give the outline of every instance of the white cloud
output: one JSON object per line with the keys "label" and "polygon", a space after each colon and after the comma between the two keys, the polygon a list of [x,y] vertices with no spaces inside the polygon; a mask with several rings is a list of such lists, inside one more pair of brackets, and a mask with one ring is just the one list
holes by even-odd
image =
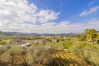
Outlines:
{"label": "white cloud", "polygon": [[[33,33],[31,32],[38,33],[60,33],[75,32],[82,32],[84,29],[89,28],[94,28],[98,30],[99,30],[99,20],[95,21],[91,21],[85,24],[86,23],[74,23],[72,24],[68,21],[63,21],[59,23],[58,24],[53,21],[58,18],[59,13],[57,13],[52,10],[40,10],[36,5],[32,3],[33,4],[29,4],[27,0],[0,0],[0,30],[4,31],[19,32],[27,32],[31,33],[29,32]],[[36,23],[40,23],[42,25],[37,25]],[[94,11],[93,9],[92,11]]]}
{"label": "white cloud", "polygon": [[10,23],[10,24],[14,23],[18,23],[22,22],[22,23],[27,22],[31,23],[29,22],[33,23],[42,22],[40,23],[45,22],[49,22],[55,20],[57,17],[58,19],[58,13],[55,12],[50,10],[40,10],[36,5],[32,3],[33,4],[29,4],[27,0],[0,0],[0,20],[1,24],[0,22],[1,26],[3,22]]}
{"label": "white cloud", "polygon": [[94,6],[96,7],[93,7],[87,10],[85,10],[82,12],[81,13],[79,16],[86,16],[93,13],[97,12],[99,10],[99,6]]}
{"label": "white cloud", "polygon": [[[15,22],[12,26],[5,28],[3,28],[3,30],[7,31],[11,31],[11,32],[15,31],[20,32],[36,33],[63,33],[76,32],[82,32],[86,29],[89,28],[93,28],[99,31],[99,20],[93,20],[95,21],[90,21],[87,23],[72,23],[72,24],[68,21],[64,21],[57,24],[55,23],[47,23],[40,25],[24,24],[26,23],[22,24],[15,24]],[[2,28],[0,28],[1,31]]]}
{"label": "white cloud", "polygon": [[47,22],[52,21],[58,18],[59,13],[55,13],[54,11],[46,10],[41,10],[38,14],[39,17],[39,21],[42,22]]}

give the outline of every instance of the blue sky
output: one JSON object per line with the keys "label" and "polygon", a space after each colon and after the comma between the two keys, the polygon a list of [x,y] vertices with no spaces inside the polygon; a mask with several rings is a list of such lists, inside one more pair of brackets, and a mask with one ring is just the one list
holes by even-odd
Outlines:
{"label": "blue sky", "polygon": [[93,28],[99,31],[99,0],[0,0],[0,31],[18,32],[37,33],[69,33],[73,32],[73,33],[77,32],[82,32],[86,29],[89,28]]}
{"label": "blue sky", "polygon": [[89,16],[84,16],[82,17],[78,15],[83,11],[83,10],[88,9],[92,7],[98,6],[99,4],[99,0],[29,0],[30,3],[34,3],[41,9],[46,9],[53,10],[57,12],[60,12],[59,19],[57,19],[57,22],[59,22],[63,20],[68,20],[74,22],[87,22],[89,19],[94,18],[98,18],[99,17],[98,14],[99,16],[99,11],[96,12],[96,13],[88,15]]}

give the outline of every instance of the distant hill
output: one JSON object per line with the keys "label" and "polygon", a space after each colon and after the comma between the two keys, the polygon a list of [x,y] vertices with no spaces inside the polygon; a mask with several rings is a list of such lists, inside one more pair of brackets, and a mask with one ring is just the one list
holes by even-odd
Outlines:
{"label": "distant hill", "polygon": [[[49,33],[42,33],[42,34],[38,34],[38,33],[22,33],[22,32],[2,32],[2,31],[0,31],[0,35],[2,35],[2,36],[5,35],[5,36],[14,36],[15,35],[15,36],[64,36],[64,35],[70,35],[71,33],[70,34],[68,33],[68,34],[63,34],[62,32],[61,34],[49,34]],[[72,34],[73,34],[73,33]]]}
{"label": "distant hill", "polygon": [[33,36],[39,36],[39,34],[33,33],[27,33],[15,32],[4,32],[0,31],[0,35],[4,35],[11,36],[15,35],[16,36],[28,36],[26,35]]}

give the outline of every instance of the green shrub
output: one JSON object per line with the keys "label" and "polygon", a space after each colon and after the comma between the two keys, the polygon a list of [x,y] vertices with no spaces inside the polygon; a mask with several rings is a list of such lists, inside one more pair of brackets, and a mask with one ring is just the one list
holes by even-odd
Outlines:
{"label": "green shrub", "polygon": [[96,45],[92,45],[86,44],[88,45],[84,44],[82,45],[78,44],[74,44],[76,45],[73,45],[71,49],[71,53],[72,53],[78,56],[83,58],[93,64],[97,66],[99,66],[99,45],[97,49]]}
{"label": "green shrub", "polygon": [[20,46],[15,45],[13,46],[4,53],[1,55],[1,59],[0,59],[3,63],[7,63],[12,65],[19,64],[23,64],[24,62],[24,57],[25,53],[24,49]]}
{"label": "green shrub", "polygon": [[74,44],[70,41],[65,41],[67,42],[63,42],[64,48],[64,49],[68,49]]}
{"label": "green shrub", "polygon": [[63,42],[59,42],[57,43],[51,44],[51,47],[53,47],[53,49],[58,50],[64,50],[64,47]]}
{"label": "green shrub", "polygon": [[79,45],[74,45],[70,48],[71,52],[72,53],[80,57],[83,57],[83,46]]}
{"label": "green shrub", "polygon": [[97,48],[93,46],[88,46],[90,47],[86,46],[85,46],[83,50],[85,50],[83,52],[84,56],[86,59],[87,60],[98,66],[99,66],[99,49],[97,49]]}
{"label": "green shrub", "polygon": [[55,49],[53,49],[52,45],[48,44],[44,45],[37,44],[39,45],[33,45],[29,47],[28,47],[26,56],[27,64],[31,66],[34,66],[36,64],[41,64],[41,61],[44,60],[45,56],[47,58],[49,57],[47,56],[55,51]]}
{"label": "green shrub", "polygon": [[0,47],[0,55],[7,51],[9,48],[9,46],[5,45],[4,45]]}

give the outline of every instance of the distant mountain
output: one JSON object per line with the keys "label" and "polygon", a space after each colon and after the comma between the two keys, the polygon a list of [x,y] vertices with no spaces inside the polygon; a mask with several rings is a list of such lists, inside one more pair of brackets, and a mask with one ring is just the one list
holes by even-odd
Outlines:
{"label": "distant mountain", "polygon": [[5,35],[10,36],[35,36],[33,37],[38,36],[62,36],[66,35],[64,36],[68,35],[66,36],[70,35],[74,35],[74,33],[69,33],[65,34],[65,33],[58,34],[54,34],[44,33],[40,34],[36,33],[28,33],[16,32],[4,32],[0,31],[0,35],[4,35],[7,36]]}
{"label": "distant mountain", "polygon": [[34,33],[28,33],[16,32],[4,32],[0,31],[0,35],[4,35],[11,36],[15,35],[16,36],[29,36],[27,35],[32,36],[40,36],[38,34]]}

